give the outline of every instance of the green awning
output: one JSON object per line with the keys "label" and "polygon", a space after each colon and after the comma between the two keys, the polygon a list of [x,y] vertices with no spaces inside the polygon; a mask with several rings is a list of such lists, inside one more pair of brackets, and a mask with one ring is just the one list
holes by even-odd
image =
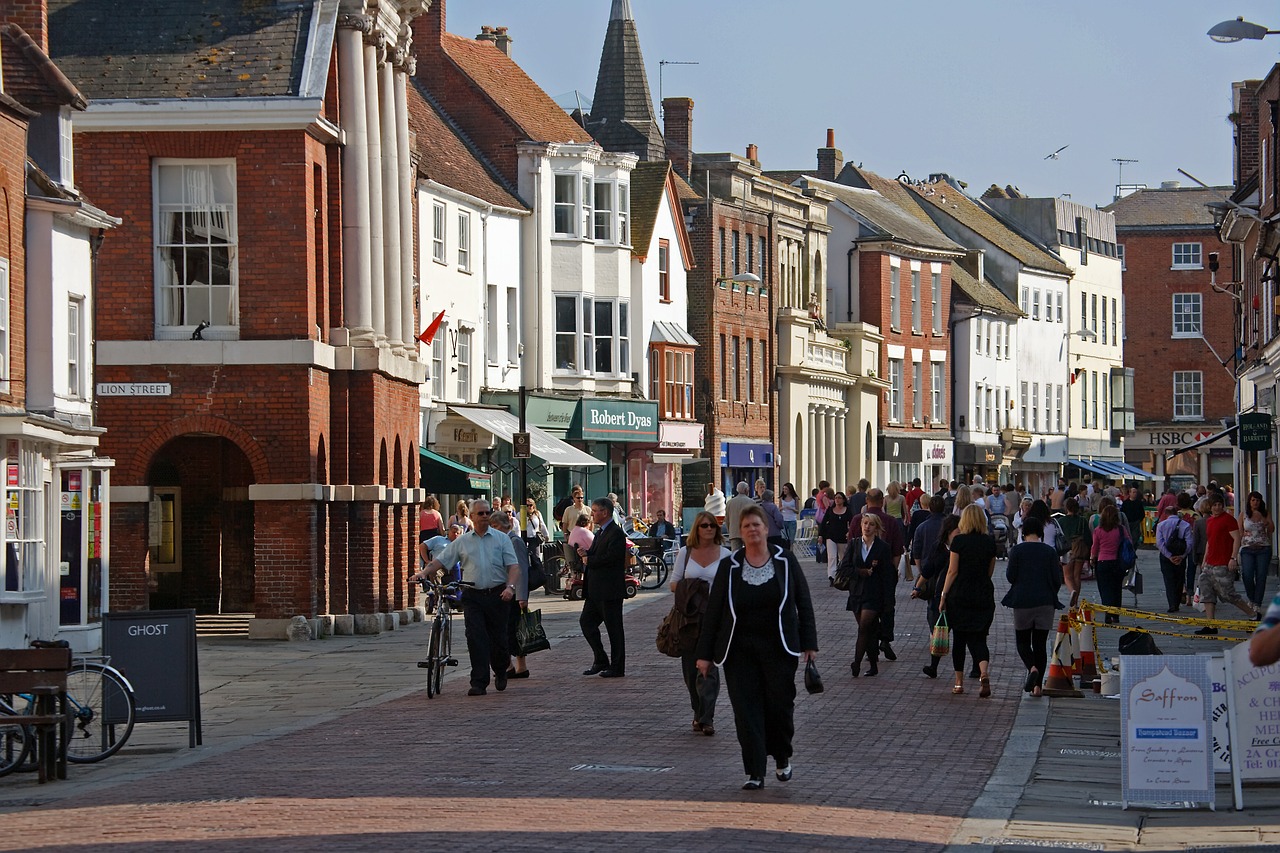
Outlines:
{"label": "green awning", "polygon": [[490,474],[479,472],[459,462],[421,447],[420,461],[421,487],[435,493],[457,495],[476,495],[489,494],[492,489],[492,478]]}

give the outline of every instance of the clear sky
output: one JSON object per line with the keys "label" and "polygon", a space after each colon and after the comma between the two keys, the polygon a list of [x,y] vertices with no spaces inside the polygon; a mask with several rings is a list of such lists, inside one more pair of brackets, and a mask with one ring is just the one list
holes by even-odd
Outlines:
{"label": "clear sky", "polygon": [[[1032,197],[1067,194],[1083,204],[1109,204],[1119,172],[1113,157],[1139,160],[1124,167],[1124,182],[1157,186],[1164,180],[1183,180],[1178,167],[1211,184],[1229,184],[1232,166],[1231,81],[1264,77],[1280,57],[1280,37],[1223,45],[1204,35],[1213,24],[1238,16],[1280,30],[1280,3],[1246,0],[1227,3],[1189,0],[1079,0],[1075,2],[955,0],[631,0],[655,104],[659,99],[659,60],[699,62],[698,66],[667,65],[663,74],[663,94],[694,98],[693,147],[699,152],[743,151],[755,142],[765,169],[812,168],[829,126],[845,156],[884,176],[921,178],[942,170],[966,182],[975,196],[992,183],[1016,185]],[[450,0],[446,27],[455,34],[472,37],[483,24],[509,27],[515,60],[553,97],[573,90],[592,95],[612,0]],[[1058,160],[1042,159],[1066,144]]]}

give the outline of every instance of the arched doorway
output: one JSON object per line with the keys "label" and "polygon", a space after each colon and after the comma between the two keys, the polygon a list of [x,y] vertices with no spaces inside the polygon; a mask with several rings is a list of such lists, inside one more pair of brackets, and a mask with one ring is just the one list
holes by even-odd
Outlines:
{"label": "arched doorway", "polygon": [[254,510],[247,491],[254,480],[251,463],[241,449],[228,439],[208,434],[188,434],[171,439],[155,453],[148,468],[147,483],[151,490],[148,539],[150,555],[149,606],[154,609],[193,608],[200,614],[251,612],[254,608]]}

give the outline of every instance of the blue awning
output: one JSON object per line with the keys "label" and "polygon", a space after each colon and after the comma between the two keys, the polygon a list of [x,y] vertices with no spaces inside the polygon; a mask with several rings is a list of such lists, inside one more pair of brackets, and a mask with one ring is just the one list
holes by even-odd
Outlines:
{"label": "blue awning", "polygon": [[1111,478],[1126,479],[1143,481],[1164,479],[1120,460],[1108,459],[1095,459],[1070,458],[1069,462],[1078,467]]}
{"label": "blue awning", "polygon": [[1105,476],[1115,476],[1113,472],[1101,467],[1098,463],[1088,460],[1072,458],[1067,461],[1075,466],[1088,471]]}
{"label": "blue awning", "polygon": [[492,478],[490,474],[477,471],[459,462],[424,448],[420,448],[420,470],[422,487],[441,494],[462,495],[485,495],[490,493],[492,488]]}

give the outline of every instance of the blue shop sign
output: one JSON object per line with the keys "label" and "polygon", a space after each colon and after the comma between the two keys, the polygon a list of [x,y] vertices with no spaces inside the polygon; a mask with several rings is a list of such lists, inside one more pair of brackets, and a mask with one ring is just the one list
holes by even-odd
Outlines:
{"label": "blue shop sign", "polygon": [[721,463],[734,468],[753,468],[772,467],[774,458],[773,447],[769,444],[732,443],[728,442],[722,444],[723,451]]}

